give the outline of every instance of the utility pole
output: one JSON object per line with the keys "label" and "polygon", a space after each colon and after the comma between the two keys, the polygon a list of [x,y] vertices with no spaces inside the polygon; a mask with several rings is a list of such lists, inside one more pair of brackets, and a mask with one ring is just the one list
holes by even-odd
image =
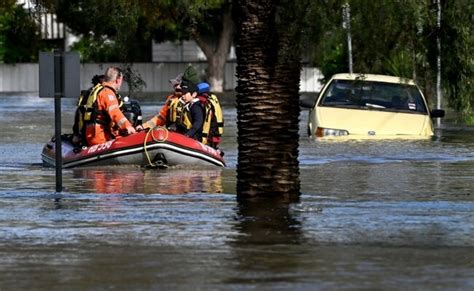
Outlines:
{"label": "utility pole", "polygon": [[350,7],[349,3],[345,3],[342,7],[343,7],[343,24],[342,22],[343,27],[346,31],[347,35],[348,58],[349,66],[349,73],[353,73],[352,49],[351,31],[350,20]]}
{"label": "utility pole", "polygon": [[[437,82],[436,86],[437,104],[437,109],[441,109],[441,100],[442,96],[441,87],[441,4],[440,0],[434,0],[436,1],[437,9],[436,8],[437,14],[437,67]],[[437,117],[437,126],[439,127],[441,123],[441,119]]]}

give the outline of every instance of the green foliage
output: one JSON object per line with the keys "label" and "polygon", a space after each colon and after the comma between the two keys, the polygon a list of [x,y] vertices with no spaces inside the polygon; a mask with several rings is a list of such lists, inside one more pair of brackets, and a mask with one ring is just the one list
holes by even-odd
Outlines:
{"label": "green foliage", "polygon": [[[320,68],[321,72],[324,76],[328,76],[328,78],[337,73],[344,72],[348,71],[347,66],[348,55],[345,46],[341,43],[333,42],[329,41],[321,48],[328,53],[322,55]],[[333,37],[338,38],[338,35],[334,35]]]}
{"label": "green foliage", "polygon": [[[351,27],[353,54],[354,72],[368,72],[373,73],[388,74],[394,71],[399,73],[404,77],[411,77],[416,74],[417,69],[412,60],[414,60],[419,48],[419,39],[417,21],[422,21],[422,16],[418,12],[419,5],[409,1],[402,3],[399,1],[374,1],[355,0],[350,1],[351,13]],[[340,41],[345,44],[345,39]]]}
{"label": "green foliage", "polygon": [[397,51],[391,52],[390,56],[386,59],[385,66],[386,71],[391,75],[398,76],[406,78],[412,78],[413,68],[415,64],[408,54],[408,52],[404,50]]}
{"label": "green foliage", "polygon": [[445,91],[445,95],[450,106],[459,111],[465,116],[466,120],[472,120],[474,115],[474,24],[474,3],[467,4],[463,1],[445,1],[443,7],[443,15],[441,28],[442,56],[442,75]]}
{"label": "green foliage", "polygon": [[[351,25],[354,72],[390,74],[415,79],[429,97],[434,95],[436,75],[436,12],[430,1],[392,0],[378,1],[356,0],[311,0],[301,16],[304,20],[302,44],[313,65],[320,67],[326,79],[335,73],[348,72],[348,65],[346,31],[342,27],[342,4],[349,2],[351,9]],[[157,0],[153,1],[111,0],[100,1],[90,0],[67,1],[63,0],[38,0],[46,7],[55,9],[60,21],[85,38],[73,46],[86,61],[119,61],[126,62],[147,61],[151,59],[150,43],[152,39],[157,41],[199,38],[207,43],[218,43],[224,9],[233,3],[229,0]],[[468,115],[474,112],[473,90],[474,52],[474,4],[469,1],[443,1],[442,24],[442,75],[444,94],[450,106]],[[0,56],[5,55],[7,39],[4,33],[0,33]],[[0,17],[0,31],[10,31],[5,27],[9,14],[2,13]]]}
{"label": "green foliage", "polygon": [[[149,55],[150,51],[142,50],[143,46],[149,47],[150,39],[138,32],[142,30],[140,16],[141,9],[138,2],[134,1],[121,0],[109,1],[93,1],[89,0],[73,1],[68,1],[60,0],[50,5],[49,9],[56,12],[58,19],[70,28],[73,33],[83,37],[78,43],[73,45],[74,49],[78,50],[83,58],[88,61],[125,61],[131,58],[136,61],[145,61]],[[39,1],[46,5],[46,1]]]}
{"label": "green foliage", "polygon": [[306,15],[306,25],[303,30],[303,45],[308,53],[306,57],[311,59],[312,65],[319,67],[324,76],[328,79],[335,73],[348,71],[347,62],[347,55],[344,43],[345,41],[342,31],[341,23],[342,19],[340,10],[343,1],[332,1],[318,0],[313,2],[308,7],[308,12]]}
{"label": "green foliage", "polygon": [[15,1],[3,1],[0,7],[0,62],[8,63],[27,62],[33,62],[37,60],[38,52],[41,47],[39,29],[31,15],[24,10],[22,5],[17,5]]}
{"label": "green foliage", "polygon": [[228,2],[224,0],[202,0],[198,1],[180,0],[175,1],[167,0],[146,1],[142,0],[137,1],[127,0],[107,0],[103,1],[87,0],[70,1],[64,0],[53,1],[49,0],[38,0],[44,7],[55,12],[58,16],[58,20],[64,23],[71,29],[73,33],[82,36],[82,40],[74,46],[74,50],[78,50],[86,61],[98,61],[109,60],[128,62],[151,61],[151,41],[178,40],[188,39],[197,34],[209,36],[206,40],[215,41],[218,34],[214,33],[220,24],[219,12],[222,15],[222,6]]}
{"label": "green foliage", "polygon": [[[313,64],[321,68],[323,74],[328,78],[335,73],[348,71],[346,32],[342,28],[342,4],[349,2],[351,9],[351,26],[354,72],[388,74],[415,79],[424,90],[428,98],[435,95],[437,45],[436,44],[436,7],[431,5],[431,1],[388,0],[384,1],[349,0],[321,0],[312,2],[309,8],[306,32],[311,42],[309,46],[312,56]],[[445,94],[450,106],[468,116],[474,113],[473,83],[474,69],[474,3],[467,1],[443,1],[442,14],[442,77]]]}
{"label": "green foliage", "polygon": [[102,38],[96,39],[92,37],[88,36],[83,38],[82,38],[71,46],[71,50],[78,52],[80,55],[82,62],[117,62],[119,61],[118,57],[119,53],[118,48],[115,43],[108,40]]}

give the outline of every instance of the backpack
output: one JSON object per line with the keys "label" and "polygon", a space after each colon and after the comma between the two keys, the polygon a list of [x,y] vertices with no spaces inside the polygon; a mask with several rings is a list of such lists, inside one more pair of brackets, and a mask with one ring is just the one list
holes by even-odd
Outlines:
{"label": "backpack", "polygon": [[92,92],[99,84],[96,84],[96,85],[92,87],[87,90],[82,90],[77,102],[77,107],[75,113],[73,128],[73,135],[77,137],[81,140],[79,144],[83,144],[85,140],[85,128],[84,117],[86,113],[86,106],[88,99],[88,98]]}

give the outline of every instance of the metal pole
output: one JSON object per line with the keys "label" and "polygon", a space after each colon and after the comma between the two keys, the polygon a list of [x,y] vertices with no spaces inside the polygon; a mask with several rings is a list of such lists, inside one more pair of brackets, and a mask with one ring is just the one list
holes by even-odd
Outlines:
{"label": "metal pole", "polygon": [[[437,82],[436,86],[437,104],[437,109],[441,109],[441,100],[442,96],[441,87],[441,36],[440,38],[441,30],[441,5],[440,0],[436,0],[437,8]],[[437,117],[437,126],[439,127],[441,123],[441,119]]]}
{"label": "metal pole", "polygon": [[61,134],[61,108],[62,82],[61,78],[62,66],[62,53],[55,51],[54,56],[54,77],[55,97],[54,95],[55,103],[55,159],[56,181],[56,192],[62,192],[62,157]]}
{"label": "metal pole", "polygon": [[345,28],[347,33],[347,39],[348,53],[349,71],[352,75],[353,71],[352,48],[351,32],[350,19],[350,7],[349,3],[345,3],[343,6],[343,28]]}

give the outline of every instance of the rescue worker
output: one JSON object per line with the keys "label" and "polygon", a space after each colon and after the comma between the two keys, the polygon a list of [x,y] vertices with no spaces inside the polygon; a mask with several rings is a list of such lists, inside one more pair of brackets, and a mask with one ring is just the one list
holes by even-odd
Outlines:
{"label": "rescue worker", "polygon": [[181,98],[185,105],[184,104],[183,112],[180,119],[177,122],[176,131],[201,142],[202,140],[202,132],[204,121],[205,110],[199,99],[197,98],[198,94],[197,84],[185,81],[182,80],[181,87],[183,94]]}
{"label": "rescue worker", "polygon": [[202,143],[217,149],[221,141],[221,137],[224,132],[224,119],[222,109],[219,100],[216,95],[210,92],[210,87],[208,83],[202,82],[197,85],[198,89],[198,98],[205,109],[205,117],[202,134]]}
{"label": "rescue worker", "polygon": [[73,128],[73,132],[72,143],[77,146],[82,146],[85,142],[85,132],[83,132],[84,127],[83,124],[83,120],[85,112],[85,106],[88,100],[88,97],[95,88],[100,85],[104,82],[104,75],[94,75],[91,81],[92,85],[88,90],[84,90],[82,91],[77,103],[77,108],[75,114]]}
{"label": "rescue worker", "polygon": [[88,103],[93,101],[94,110],[92,111],[90,121],[87,122],[85,132],[87,144],[90,146],[103,143],[116,137],[116,134],[113,133],[114,127],[118,127],[124,135],[132,134],[136,132],[134,128],[121,111],[119,107],[119,97],[118,93],[123,81],[123,74],[119,68],[115,67],[109,67],[105,72],[104,81],[101,87],[96,90],[94,90],[88,98]]}
{"label": "rescue worker", "polygon": [[158,114],[157,114],[143,124],[136,127],[138,131],[145,129],[153,128],[159,126],[165,126],[167,123],[167,118],[169,109],[171,104],[180,98],[182,95],[181,87],[180,87],[182,79],[183,74],[178,74],[175,79],[170,79],[169,81],[173,87],[174,91],[172,94],[167,96],[165,103],[162,107]]}
{"label": "rescue worker", "polygon": [[182,81],[189,82],[196,84],[199,83],[199,79],[197,71],[192,66],[188,66],[184,72],[184,73],[176,75],[176,78],[168,80],[173,87],[174,93],[168,96],[167,97],[165,103],[158,114],[157,114],[150,119],[141,126],[137,126],[136,129],[139,131],[145,129],[153,128],[157,126],[165,126],[170,129],[174,131],[176,126],[176,121],[181,119],[181,114],[184,104],[184,103],[180,97],[182,96],[181,83]]}

